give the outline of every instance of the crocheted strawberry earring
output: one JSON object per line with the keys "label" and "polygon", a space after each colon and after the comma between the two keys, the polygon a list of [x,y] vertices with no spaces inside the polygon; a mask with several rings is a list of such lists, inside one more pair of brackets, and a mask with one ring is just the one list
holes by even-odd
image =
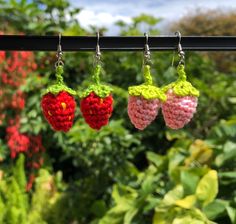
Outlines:
{"label": "crocheted strawberry earring", "polygon": [[150,62],[151,64],[150,52],[148,44],[148,36],[146,32],[145,34],[146,42],[145,46],[144,55],[144,77],[145,81],[143,84],[136,86],[132,86],[128,88],[129,97],[128,100],[128,115],[132,123],[137,129],[142,130],[146,128],[156,117],[158,114],[158,110],[161,106],[161,102],[163,102],[167,99],[164,93],[160,88],[156,87],[153,83],[152,77],[150,73]]}
{"label": "crocheted strawberry earring", "polygon": [[197,104],[199,95],[199,91],[193,87],[191,83],[186,80],[185,65],[184,67],[185,58],[185,54],[182,48],[181,43],[181,35],[179,31],[174,34],[176,34],[179,40],[178,47],[178,54],[180,58],[180,61],[177,68],[178,77],[177,81],[174,82],[162,88],[164,92],[165,92],[167,96],[167,100],[162,105],[162,111],[166,125],[173,129],[179,129],[183,127],[188,123],[189,123],[193,116],[196,111]]}
{"label": "crocheted strawberry earring", "polygon": [[76,94],[76,92],[65,85],[62,77],[63,71],[63,66],[64,64],[62,60],[61,38],[61,34],[59,34],[59,42],[57,50],[57,55],[58,59],[55,64],[56,70],[56,83],[53,85],[48,87],[45,94],[43,96],[41,102],[41,106],[44,116],[51,126],[55,131],[60,131],[67,132],[72,127],[75,114],[75,110],[76,104],[74,97],[72,96]]}
{"label": "crocheted strawberry earring", "polygon": [[97,32],[97,41],[95,59],[95,67],[93,76],[92,76],[94,84],[90,85],[87,89],[80,94],[81,99],[80,106],[81,111],[84,118],[87,124],[92,128],[96,130],[100,130],[103,126],[107,125],[112,114],[113,108],[113,98],[111,94],[112,89],[107,85],[102,84],[100,83],[101,63],[101,55],[99,43],[99,32]]}

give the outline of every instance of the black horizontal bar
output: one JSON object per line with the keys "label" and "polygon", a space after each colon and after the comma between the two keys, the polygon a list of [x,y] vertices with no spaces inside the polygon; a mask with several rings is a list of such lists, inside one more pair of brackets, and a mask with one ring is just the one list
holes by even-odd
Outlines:
{"label": "black horizontal bar", "polygon": [[[13,35],[0,35],[0,50],[4,50],[35,51],[56,51],[58,43],[58,36],[47,36]],[[236,36],[183,36],[181,39],[181,43],[183,50],[192,51],[236,51]],[[102,36],[99,41],[100,45],[100,49],[103,51],[140,51],[144,49],[145,37],[137,36],[130,36],[126,37],[120,36]],[[94,36],[62,36],[61,39],[62,51],[94,51],[98,39]],[[177,36],[150,36],[148,40],[150,50],[154,51],[158,51],[173,50],[177,48],[178,40]]]}

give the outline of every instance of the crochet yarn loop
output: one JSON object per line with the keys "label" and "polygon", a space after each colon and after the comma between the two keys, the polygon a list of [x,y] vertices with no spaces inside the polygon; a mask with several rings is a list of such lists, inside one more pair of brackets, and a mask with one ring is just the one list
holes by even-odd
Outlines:
{"label": "crochet yarn loop", "polygon": [[179,80],[184,81],[186,81],[186,77],[187,79],[186,74],[184,69],[184,65],[180,64],[177,68],[177,72],[179,77]]}
{"label": "crochet yarn loop", "polygon": [[109,96],[112,90],[112,88],[107,85],[101,84],[100,82],[100,78],[101,68],[102,68],[100,64],[97,64],[94,70],[94,74],[93,74],[92,78],[95,84],[90,85],[87,89],[80,94],[79,94],[81,98],[85,98],[86,97],[91,93],[93,92],[98,96],[102,98],[105,98]]}
{"label": "crochet yarn loop", "polygon": [[100,84],[100,77],[101,69],[101,65],[98,64],[95,68],[94,73],[92,77],[95,83],[98,85]]}
{"label": "crochet yarn loop", "polygon": [[63,79],[62,75],[64,71],[63,72],[63,67],[64,66],[60,65],[56,67],[56,75],[57,83],[60,84],[58,83],[63,84]]}
{"label": "crochet yarn loop", "polygon": [[159,99],[162,101],[166,101],[166,96],[162,90],[154,85],[153,84],[152,75],[151,77],[150,71],[150,67],[149,65],[145,65],[144,70],[144,77],[145,81],[143,84],[136,86],[132,86],[128,88],[129,95],[132,96],[141,96],[146,99]]}
{"label": "crochet yarn loop", "polygon": [[184,67],[182,64],[177,67],[177,72],[179,77],[178,77],[177,81],[173,82],[168,85],[163,87],[162,89],[165,93],[170,89],[172,89],[174,93],[178,96],[192,96],[199,97],[200,94],[198,90],[194,87],[193,87],[191,83],[186,80],[187,79]]}
{"label": "crochet yarn loop", "polygon": [[153,80],[151,75],[150,72],[150,66],[149,65],[145,65],[144,70],[144,74],[145,84],[150,85],[152,85],[153,84]]}
{"label": "crochet yarn loop", "polygon": [[66,86],[63,80],[63,75],[62,77],[63,71],[64,73],[63,67],[62,65],[58,65],[56,68],[56,83],[52,85],[47,88],[46,92],[44,92],[44,94],[51,93],[54,95],[57,95],[59,92],[64,91],[65,91],[72,95],[76,95],[76,92],[70,88]]}

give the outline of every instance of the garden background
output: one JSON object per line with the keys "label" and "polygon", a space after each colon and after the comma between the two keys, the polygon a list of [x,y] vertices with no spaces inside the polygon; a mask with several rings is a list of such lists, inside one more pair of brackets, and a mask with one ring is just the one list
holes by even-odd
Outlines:
{"label": "garden background", "polygon": [[[54,132],[42,116],[40,105],[41,93],[55,78],[54,64],[56,60],[55,52],[0,52],[0,223],[9,224],[126,224],[205,224],[209,223],[236,224],[236,54],[232,52],[206,52],[202,53],[186,52],[186,71],[189,79],[200,91],[198,110],[190,124],[181,130],[173,131],[166,127],[161,115],[144,131],[137,131],[130,122],[127,115],[127,91],[128,87],[142,82],[142,52],[102,52],[103,70],[102,79],[111,84],[114,90],[114,112],[110,120],[110,124],[97,133],[84,122],[78,107],[76,119],[73,128],[67,133]],[[64,35],[95,35],[96,27],[83,28],[76,18],[81,9],[72,7],[67,0],[7,1],[0,0],[0,34],[21,34],[56,35],[60,32]],[[179,30],[185,35],[235,35],[236,25],[236,12],[204,11],[199,10],[168,26],[169,33]],[[76,90],[80,90],[88,85],[93,71],[93,52],[81,52],[77,53],[64,53],[65,71],[64,75],[66,83]],[[152,52],[152,73],[156,83],[161,86],[176,80],[176,72],[177,56],[173,67],[171,63],[174,52]],[[121,21],[116,23],[121,36],[143,35],[143,26],[150,35],[158,35],[160,32],[157,27],[161,20],[146,13],[132,18],[132,23],[127,24]],[[106,27],[100,27],[101,35],[106,33]]]}

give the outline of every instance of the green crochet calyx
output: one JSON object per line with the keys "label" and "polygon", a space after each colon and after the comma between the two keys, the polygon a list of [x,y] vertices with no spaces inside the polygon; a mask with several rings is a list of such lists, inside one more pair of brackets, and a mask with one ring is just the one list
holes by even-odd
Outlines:
{"label": "green crochet calyx", "polygon": [[177,72],[179,76],[177,80],[178,81],[173,82],[168,85],[163,87],[162,89],[165,93],[170,89],[172,89],[175,94],[179,96],[192,96],[199,97],[200,94],[198,90],[192,86],[192,84],[186,80],[186,74],[184,69],[184,65],[179,65],[177,68]]}
{"label": "green crochet calyx", "polygon": [[132,86],[128,88],[128,91],[129,95],[134,96],[142,96],[146,99],[159,99],[162,101],[166,101],[166,96],[162,90],[154,85],[153,84],[152,75],[151,77],[150,71],[150,67],[149,65],[145,65],[144,70],[144,75],[145,81],[143,84],[136,86]]}
{"label": "green crochet calyx", "polygon": [[107,85],[104,85],[100,83],[100,77],[101,69],[101,65],[97,64],[99,65],[96,65],[93,76],[92,77],[95,84],[90,85],[87,89],[80,94],[79,94],[81,98],[85,98],[86,97],[92,92],[93,92],[98,96],[102,98],[109,96],[112,90],[112,88]]}
{"label": "green crochet calyx", "polygon": [[76,91],[75,91],[70,88],[66,86],[63,80],[62,73],[63,75],[63,67],[64,66],[60,65],[56,67],[56,83],[48,87],[45,93],[45,94],[47,93],[51,93],[55,95],[57,95],[59,92],[64,91],[65,91],[72,95],[76,95]]}

